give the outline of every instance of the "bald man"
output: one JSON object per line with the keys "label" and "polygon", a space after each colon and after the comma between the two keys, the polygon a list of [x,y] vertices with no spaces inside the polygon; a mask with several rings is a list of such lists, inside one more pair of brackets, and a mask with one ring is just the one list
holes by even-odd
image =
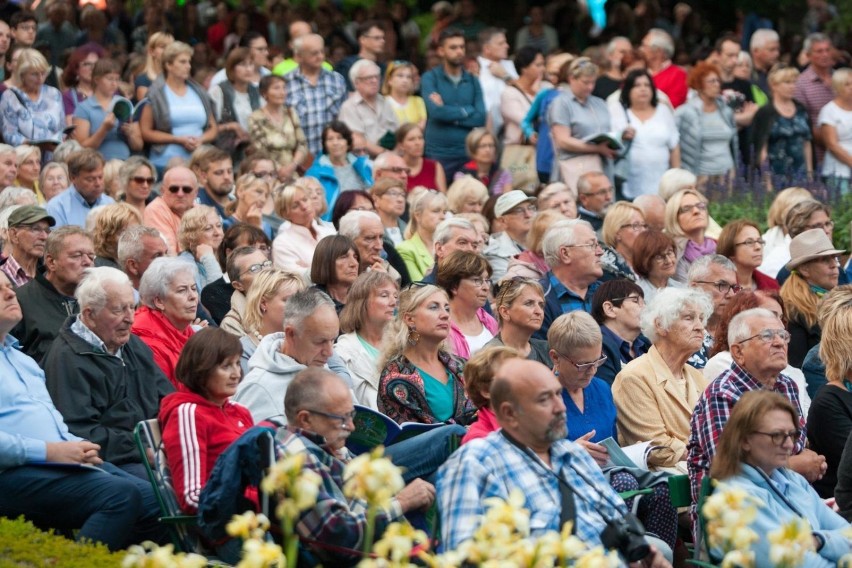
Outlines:
{"label": "bald man", "polygon": [[649,194],[637,196],[632,203],[641,209],[649,229],[663,231],[665,218],[665,201],[659,195]]}
{"label": "bald man", "polygon": [[[492,496],[507,500],[512,490],[517,489],[524,493],[531,516],[531,537],[538,537],[546,531],[559,531],[566,521],[574,521],[576,535],[591,546],[602,545],[601,532],[607,527],[607,519],[620,518],[628,514],[625,504],[609,485],[598,466],[586,451],[567,439],[566,409],[561,396],[562,386],[548,367],[536,361],[513,359],[504,363],[496,373],[490,389],[491,406],[502,429],[464,445],[438,470],[437,488],[444,546],[450,551],[472,537],[485,510],[485,501]],[[640,565],[658,568],[671,566],[654,546]],[[555,507],[558,502],[566,506]]]}
{"label": "bald man", "polygon": [[194,172],[185,166],[176,166],[165,172],[161,188],[161,196],[152,201],[146,208],[144,214],[144,225],[158,229],[167,242],[169,255],[175,256],[178,252],[178,233],[182,216],[194,206],[198,191],[198,181]]}

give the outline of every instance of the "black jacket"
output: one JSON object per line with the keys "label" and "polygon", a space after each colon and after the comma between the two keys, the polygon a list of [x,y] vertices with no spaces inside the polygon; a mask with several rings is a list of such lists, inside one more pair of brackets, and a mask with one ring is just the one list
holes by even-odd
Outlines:
{"label": "black jacket", "polygon": [[62,295],[46,278],[43,270],[38,270],[35,279],[15,290],[23,315],[22,319],[10,332],[20,343],[23,351],[40,364],[55,339],[68,316],[79,314],[79,307],[75,298]]}
{"label": "black jacket", "polygon": [[140,463],[140,457],[133,440],[133,429],[139,421],[157,417],[161,399],[175,389],[155,363],[150,348],[132,333],[130,339],[121,349],[121,359],[94,347],[69,329],[77,317],[68,317],[58,336],[42,362],[46,377],[46,385],[56,407],[63,416],[70,431],[101,446],[100,457],[113,464]]}

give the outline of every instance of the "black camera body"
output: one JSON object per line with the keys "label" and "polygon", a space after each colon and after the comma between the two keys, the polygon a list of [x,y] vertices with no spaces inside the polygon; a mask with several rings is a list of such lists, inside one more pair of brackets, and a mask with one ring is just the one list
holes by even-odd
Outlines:
{"label": "black camera body", "polygon": [[628,563],[637,562],[647,557],[650,553],[650,546],[644,537],[646,533],[643,525],[634,514],[628,513],[624,517],[608,520],[605,528],[601,533],[601,541],[605,548],[617,550]]}

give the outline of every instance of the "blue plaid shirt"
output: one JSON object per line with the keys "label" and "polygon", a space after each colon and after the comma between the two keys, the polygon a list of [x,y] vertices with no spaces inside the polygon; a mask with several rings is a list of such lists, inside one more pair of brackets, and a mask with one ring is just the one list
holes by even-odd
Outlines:
{"label": "blue plaid shirt", "polygon": [[531,536],[536,537],[549,530],[560,531],[561,496],[555,472],[573,488],[576,513],[576,535],[591,545],[600,545],[600,534],[606,523],[604,519],[621,517],[627,512],[623,502],[606,481],[600,469],[584,449],[569,440],[559,440],[551,446],[551,469],[539,459],[533,459],[505,438],[498,430],[481,439],[474,440],[464,445],[439,469],[436,486],[441,517],[442,545],[445,549],[454,549],[473,536],[485,511],[484,500],[491,497],[508,498],[512,489],[520,489],[526,497],[525,507],[531,512],[530,526]]}
{"label": "blue plaid shirt", "polygon": [[284,76],[287,86],[286,106],[294,110],[297,114],[306,137],[309,149],[314,155],[318,155],[322,150],[321,136],[322,130],[326,124],[337,118],[341,106],[347,97],[346,83],[340,74],[322,69],[316,85],[312,85],[302,73],[300,67]]}
{"label": "blue plaid shirt", "polygon": [[589,285],[585,297],[581,298],[562,284],[551,271],[539,282],[545,291],[545,305],[543,323],[540,329],[533,334],[533,338],[547,340],[547,331],[554,320],[563,314],[578,310],[591,313],[591,303],[595,292],[602,282],[598,280]]}

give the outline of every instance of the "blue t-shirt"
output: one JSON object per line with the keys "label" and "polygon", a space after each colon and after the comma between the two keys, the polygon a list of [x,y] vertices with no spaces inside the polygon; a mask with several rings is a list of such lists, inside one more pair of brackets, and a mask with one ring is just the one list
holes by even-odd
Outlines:
{"label": "blue t-shirt", "polygon": [[601,379],[595,377],[583,391],[584,395],[584,412],[581,412],[566,390],[562,389],[562,395],[566,410],[567,417],[568,439],[574,441],[592,430],[596,431],[595,436],[589,441],[597,443],[609,437],[617,438],[616,425],[616,409],[609,385]]}
{"label": "blue t-shirt", "polygon": [[[168,106],[173,136],[193,136],[200,137],[203,133],[208,121],[203,103],[199,96],[192,87],[187,86],[185,96],[178,96],[166,85],[164,89]],[[153,164],[159,169],[165,168],[169,160],[176,156],[188,160],[191,154],[181,144],[168,144],[162,152],[152,151],[150,157]]]}
{"label": "blue t-shirt", "polygon": [[[115,126],[106,134],[101,144],[97,149],[103,156],[105,160],[115,159],[126,160],[131,154],[130,149],[120,133],[119,128],[122,123],[116,120]],[[74,113],[74,117],[88,121],[90,126],[89,133],[90,135],[96,132],[102,125],[108,110],[101,107],[94,96],[90,96],[78,104]]]}

